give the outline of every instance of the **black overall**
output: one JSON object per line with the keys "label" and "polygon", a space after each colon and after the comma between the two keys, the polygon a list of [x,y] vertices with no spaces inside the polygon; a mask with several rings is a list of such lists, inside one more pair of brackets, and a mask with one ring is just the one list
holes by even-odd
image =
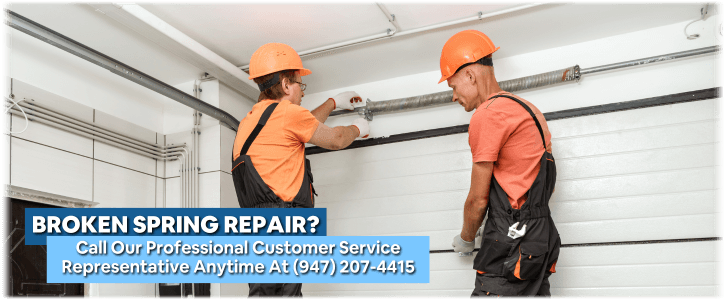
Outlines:
{"label": "black overall", "polygon": [[[265,125],[265,124],[279,103],[273,103],[267,107],[259,119],[258,123],[245,142],[237,159],[233,160],[232,176],[240,208],[289,208],[293,207],[314,208],[314,189],[312,185],[313,179],[309,160],[305,157],[305,172],[301,186],[298,193],[291,202],[285,202],[276,195],[262,179],[254,166],[250,156],[246,155],[249,148]],[[302,296],[300,283],[272,283],[268,284],[250,283],[249,296]]]}
{"label": "black overall", "polygon": [[[488,206],[488,217],[480,247],[474,261],[474,269],[486,273],[477,275],[476,285],[472,296],[483,296],[488,293],[497,295],[510,296],[549,295],[549,284],[550,268],[558,259],[560,244],[559,234],[551,217],[549,207],[549,201],[554,189],[556,178],[556,167],[552,154],[546,151],[546,143],[542,128],[533,111],[519,99],[504,95],[498,95],[491,98],[502,97],[510,98],[524,107],[534,120],[540,133],[545,150],[540,160],[540,170],[527,194],[527,199],[520,209],[513,209],[506,193],[492,175]],[[521,230],[523,225],[527,225],[525,235],[515,240],[507,236],[510,226],[519,221],[517,229]]]}

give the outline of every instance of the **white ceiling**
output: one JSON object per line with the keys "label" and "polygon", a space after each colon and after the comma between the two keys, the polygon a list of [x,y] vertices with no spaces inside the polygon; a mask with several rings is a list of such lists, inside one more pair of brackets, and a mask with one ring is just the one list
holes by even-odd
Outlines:
{"label": "white ceiling", "polygon": [[[548,4],[480,21],[476,21],[448,27],[433,31],[388,39],[303,59],[304,66],[314,73],[304,78],[311,93],[418,73],[437,70],[441,48],[449,37],[460,30],[477,29],[487,34],[501,49],[495,55],[495,59],[592,40],[679,22],[699,17],[700,3],[684,4]],[[141,4],[144,8],[237,66],[246,65],[252,53],[260,46],[269,42],[283,42],[300,51],[385,32],[387,28],[393,28],[379,8],[374,3],[366,4],[166,4]],[[84,4],[11,4],[10,9],[41,24],[172,85],[190,81],[198,77],[203,71],[183,61],[154,43]],[[480,10],[485,13],[513,7],[518,4],[385,4],[389,11],[395,15],[403,31],[476,15]]]}

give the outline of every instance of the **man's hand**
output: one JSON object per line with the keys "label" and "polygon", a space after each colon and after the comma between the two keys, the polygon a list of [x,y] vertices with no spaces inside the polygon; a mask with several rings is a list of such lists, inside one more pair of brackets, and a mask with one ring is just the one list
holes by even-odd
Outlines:
{"label": "man's hand", "polygon": [[354,126],[358,128],[359,132],[358,138],[359,137],[364,138],[368,137],[370,132],[369,125],[367,120],[363,118],[359,118],[355,120],[354,120],[352,124]]}
{"label": "man's hand", "polygon": [[453,240],[452,245],[454,249],[454,252],[456,252],[460,254],[460,256],[471,255],[475,247],[475,245],[474,241],[466,241],[462,239],[460,235],[456,235]]}
{"label": "man's hand", "polygon": [[332,98],[329,98],[334,101],[335,105],[335,109],[354,110],[354,103],[363,102],[362,98],[354,91],[343,92],[338,94]]}

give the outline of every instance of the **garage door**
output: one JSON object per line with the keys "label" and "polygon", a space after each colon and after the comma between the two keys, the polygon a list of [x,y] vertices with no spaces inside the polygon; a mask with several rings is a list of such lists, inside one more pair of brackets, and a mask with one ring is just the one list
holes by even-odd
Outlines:
{"label": "garage door", "polygon": [[[551,277],[552,294],[561,296],[716,295],[716,246],[718,242],[715,212],[716,111],[719,89],[706,90],[544,114],[548,119],[558,171],[558,182],[550,206],[561,236],[563,246],[556,274]],[[408,134],[359,143],[352,149],[333,152],[309,149],[318,197],[316,207],[328,207],[328,234],[341,236],[356,235],[403,235],[430,236],[430,284],[304,284],[304,295],[377,296],[389,295],[424,296],[469,296],[474,282],[473,257],[460,257],[451,250],[451,239],[461,230],[463,205],[470,185],[471,157],[465,125],[431,134]]]}

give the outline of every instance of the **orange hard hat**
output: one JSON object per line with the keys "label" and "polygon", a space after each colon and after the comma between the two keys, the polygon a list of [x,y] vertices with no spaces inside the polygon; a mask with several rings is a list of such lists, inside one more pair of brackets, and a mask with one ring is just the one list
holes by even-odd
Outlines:
{"label": "orange hard hat", "polygon": [[458,69],[463,65],[469,63],[473,63],[497,51],[499,47],[495,47],[491,39],[482,32],[475,30],[466,30],[455,34],[446,42],[442,50],[440,61],[440,68],[442,76],[439,82],[439,84],[455,74]]}
{"label": "orange hard hat", "polygon": [[269,43],[259,47],[253,54],[249,66],[249,79],[252,79],[284,70],[300,70],[300,75],[305,76],[312,73],[310,70],[303,68],[301,58],[293,48],[285,44],[279,43]]}

